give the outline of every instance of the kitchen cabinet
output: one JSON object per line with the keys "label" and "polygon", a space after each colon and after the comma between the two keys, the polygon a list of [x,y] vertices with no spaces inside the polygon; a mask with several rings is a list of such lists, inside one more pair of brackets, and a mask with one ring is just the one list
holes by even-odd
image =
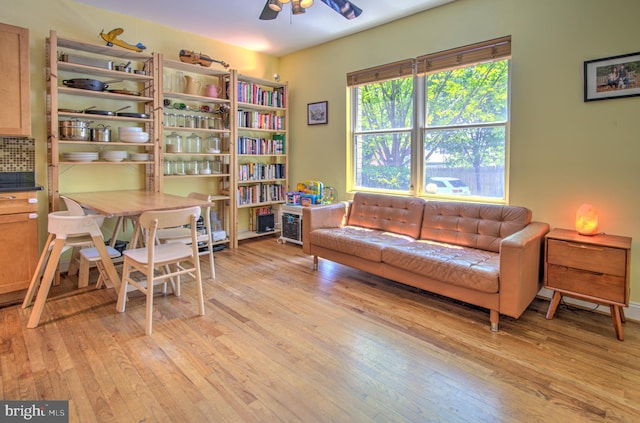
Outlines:
{"label": "kitchen cabinet", "polygon": [[6,294],[27,289],[39,258],[38,246],[37,199],[35,190],[25,192],[0,192],[0,294]]}
{"label": "kitchen cabinet", "polygon": [[266,80],[250,77],[232,72],[232,86],[234,91],[231,116],[237,132],[237,141],[234,154],[234,171],[236,175],[233,188],[236,196],[236,241],[272,234],[280,231],[266,232],[257,231],[256,216],[260,214],[277,214],[277,210],[286,200],[286,193],[288,189],[288,120],[287,95],[288,87],[286,83]]}
{"label": "kitchen cabinet", "polygon": [[231,197],[231,168],[232,159],[231,142],[233,129],[229,124],[229,114],[231,103],[227,90],[231,76],[230,72],[163,58],[161,57],[162,91],[163,111],[160,129],[160,143],[162,175],[161,191],[175,194],[186,195],[190,192],[198,192],[210,195],[214,204],[211,209],[213,241],[213,245],[234,244],[234,233],[231,229],[231,224],[234,220],[234,209],[230,207]]}
{"label": "kitchen cabinet", "polygon": [[0,76],[0,97],[2,101],[0,105],[0,136],[22,136],[27,137],[31,136],[30,83],[29,36],[29,29],[0,23]]}
{"label": "kitchen cabinet", "polygon": [[[112,47],[60,37],[52,30],[47,41],[47,109],[49,118],[48,126],[49,211],[59,210],[60,192],[68,192],[71,185],[78,190],[101,190],[136,189],[154,191],[160,191],[157,115],[160,111],[157,83],[159,72],[159,59],[157,54],[131,51],[116,46]],[[80,125],[101,131],[108,129],[111,135],[109,141],[97,141],[86,137],[89,132],[77,131],[73,137],[63,138],[59,129],[60,121],[71,127]],[[149,133],[148,141],[135,141],[119,137],[119,127]],[[127,153],[123,161],[113,157],[115,151]],[[85,82],[89,88],[99,84],[103,89],[81,88]],[[127,70],[113,70],[119,67]]]}

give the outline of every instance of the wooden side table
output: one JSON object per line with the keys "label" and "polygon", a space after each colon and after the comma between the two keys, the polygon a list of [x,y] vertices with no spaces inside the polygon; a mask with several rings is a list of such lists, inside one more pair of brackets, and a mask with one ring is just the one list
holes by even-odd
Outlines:
{"label": "wooden side table", "polygon": [[625,320],[623,307],[629,305],[629,278],[631,238],[622,236],[608,235],[583,236],[572,230],[554,229],[545,236],[544,287],[554,291],[546,318],[552,319],[563,295],[603,305],[609,305],[617,338],[622,341],[624,337],[622,324]]}

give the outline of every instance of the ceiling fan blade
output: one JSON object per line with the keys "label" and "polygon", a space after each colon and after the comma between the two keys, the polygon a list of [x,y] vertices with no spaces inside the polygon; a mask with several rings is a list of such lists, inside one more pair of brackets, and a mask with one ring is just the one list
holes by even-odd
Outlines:
{"label": "ceiling fan blade", "polygon": [[269,0],[267,0],[265,5],[259,17],[260,20],[271,20],[275,19],[278,15],[279,12],[275,11],[269,7]]}
{"label": "ceiling fan blade", "polygon": [[346,0],[320,0],[325,4],[349,20],[357,18],[362,12],[362,10],[356,6],[350,1]]}

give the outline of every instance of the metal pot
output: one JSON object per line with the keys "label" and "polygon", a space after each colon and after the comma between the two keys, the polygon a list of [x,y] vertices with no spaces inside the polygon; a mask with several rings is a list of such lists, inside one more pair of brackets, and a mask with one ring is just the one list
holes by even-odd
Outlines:
{"label": "metal pot", "polygon": [[110,86],[107,84],[114,82],[121,82],[122,80],[105,81],[104,82],[97,80],[85,78],[73,78],[75,79],[64,80],[62,81],[65,86],[72,88],[82,89],[96,91],[102,91],[106,90]]}
{"label": "metal pot", "polygon": [[95,127],[91,129],[91,140],[101,142],[110,142],[111,138],[111,129],[107,126],[100,124]]}
{"label": "metal pot", "polygon": [[76,120],[70,120],[68,121],[59,121],[59,135],[62,140],[89,141],[90,137],[90,130],[89,125],[91,122],[80,121]]}

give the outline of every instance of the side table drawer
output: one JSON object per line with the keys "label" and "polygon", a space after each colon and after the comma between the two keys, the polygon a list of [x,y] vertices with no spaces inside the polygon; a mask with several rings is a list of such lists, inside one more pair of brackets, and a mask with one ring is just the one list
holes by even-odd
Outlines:
{"label": "side table drawer", "polygon": [[593,297],[624,304],[625,302],[625,277],[577,269],[549,263],[547,269],[547,277],[545,286],[578,293]]}
{"label": "side table drawer", "polygon": [[626,270],[627,251],[623,249],[559,240],[549,239],[547,246],[547,263],[552,264],[601,273],[618,276],[624,279]]}

